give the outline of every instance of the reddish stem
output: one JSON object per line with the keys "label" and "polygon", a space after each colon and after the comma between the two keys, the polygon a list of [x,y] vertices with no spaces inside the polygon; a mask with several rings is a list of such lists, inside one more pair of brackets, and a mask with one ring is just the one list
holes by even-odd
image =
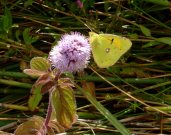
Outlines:
{"label": "reddish stem", "polygon": [[49,94],[49,100],[47,112],[44,124],[41,129],[37,132],[37,135],[46,135],[49,121],[50,121],[50,119],[52,112],[52,105],[50,99],[50,91]]}
{"label": "reddish stem", "polygon": [[44,123],[46,127],[48,127],[48,123],[49,123],[52,112],[52,105],[50,99],[50,92],[49,95],[49,101],[48,105],[47,114],[45,119],[45,123]]}

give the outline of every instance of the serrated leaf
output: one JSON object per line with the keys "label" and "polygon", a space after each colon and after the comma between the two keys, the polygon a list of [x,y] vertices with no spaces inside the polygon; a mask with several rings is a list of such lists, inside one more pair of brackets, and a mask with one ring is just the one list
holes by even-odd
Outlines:
{"label": "serrated leaf", "polygon": [[60,78],[58,81],[58,82],[61,88],[62,87],[75,87],[71,79],[69,78]]}
{"label": "serrated leaf", "polygon": [[171,37],[161,37],[163,38],[158,38],[154,40],[156,41],[170,45],[171,45]]}
{"label": "serrated leaf", "polygon": [[48,124],[48,126],[56,131],[58,132],[56,133],[61,133],[65,132],[65,128],[60,125],[56,120],[51,120]]}
{"label": "serrated leaf", "polygon": [[29,97],[28,105],[31,111],[34,111],[40,102],[42,98],[42,95],[48,92],[54,85],[54,83],[50,76],[47,74],[45,74],[39,77],[39,78],[33,86],[31,92],[30,99]]}
{"label": "serrated leaf", "polygon": [[36,77],[34,78],[39,77],[43,75],[47,73],[45,72],[33,69],[24,69],[23,72],[28,75],[32,77]]}
{"label": "serrated leaf", "polygon": [[71,128],[72,124],[76,122],[77,118],[76,110],[76,106],[75,99],[73,91],[71,87],[65,86],[67,87],[59,87],[53,90],[53,92],[51,94],[51,99],[52,105],[56,114],[56,119],[60,125],[67,129],[70,128]]}
{"label": "serrated leaf", "polygon": [[[40,131],[42,135],[53,135],[55,134],[53,129],[51,128],[47,128],[46,130],[46,127],[44,127],[44,118],[43,118],[39,116],[34,116],[30,118],[29,117],[28,121],[27,121],[23,123],[18,126],[15,132],[15,135],[38,135],[38,131],[40,135]],[[44,128],[42,128],[43,126]]]}
{"label": "serrated leaf", "polygon": [[48,60],[42,57],[36,57],[32,58],[32,60],[30,61],[30,65],[31,69],[39,70],[40,71],[46,71],[44,72],[48,71],[49,67],[50,69],[50,64]]}
{"label": "serrated leaf", "polygon": [[140,28],[142,32],[145,36],[151,36],[151,31],[146,27],[142,25],[139,25]]}
{"label": "serrated leaf", "polygon": [[31,111],[34,111],[42,98],[41,87],[42,89],[43,84],[40,85],[35,87],[36,86],[33,86],[31,95],[30,96],[28,101],[28,105]]}
{"label": "serrated leaf", "polygon": [[27,121],[18,126],[15,132],[15,135],[36,135],[37,131],[39,131],[42,127],[44,123],[44,119],[42,117],[36,116],[31,117],[28,121]]}

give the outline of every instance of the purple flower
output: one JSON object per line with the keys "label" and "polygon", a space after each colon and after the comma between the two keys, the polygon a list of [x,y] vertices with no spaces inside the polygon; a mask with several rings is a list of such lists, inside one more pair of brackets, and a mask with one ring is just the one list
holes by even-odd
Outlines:
{"label": "purple flower", "polygon": [[76,2],[79,7],[82,8],[83,8],[83,2],[82,4],[81,0],[77,0]]}
{"label": "purple flower", "polygon": [[91,48],[90,50],[90,45],[87,38],[85,36],[78,32],[70,32],[72,33],[63,35],[57,45],[50,51],[49,58],[53,66],[62,72],[74,72],[84,70],[82,69],[86,68],[90,58]]}

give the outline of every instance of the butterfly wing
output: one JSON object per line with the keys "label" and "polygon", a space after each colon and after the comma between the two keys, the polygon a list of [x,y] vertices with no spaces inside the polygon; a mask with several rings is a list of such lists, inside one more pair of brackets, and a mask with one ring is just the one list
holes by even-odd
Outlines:
{"label": "butterfly wing", "polygon": [[94,60],[99,67],[101,68],[105,68],[110,66],[113,65],[113,55],[112,51],[114,50],[114,46],[111,45],[111,40],[109,40],[105,37],[99,35],[95,33],[91,33],[90,36],[90,43],[92,48],[92,52]]}
{"label": "butterfly wing", "polygon": [[114,48],[111,53],[113,54],[112,59],[113,63],[112,65],[116,63],[120,58],[124,54],[131,48],[132,44],[132,42],[127,38],[115,35],[109,34],[100,34],[100,36],[106,37],[108,39],[113,41],[112,44],[113,47],[114,45]]}
{"label": "butterfly wing", "polygon": [[126,38],[115,35],[109,34],[97,34],[93,32],[90,32],[90,45],[91,43],[93,57],[97,65],[101,68],[106,68],[110,66],[111,66],[117,62],[124,53],[128,51],[132,44],[130,40]]}

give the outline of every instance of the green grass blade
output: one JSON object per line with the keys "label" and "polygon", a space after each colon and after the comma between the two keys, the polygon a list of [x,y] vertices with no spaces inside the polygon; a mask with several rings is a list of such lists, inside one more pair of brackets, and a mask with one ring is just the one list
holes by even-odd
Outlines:
{"label": "green grass blade", "polygon": [[76,86],[87,98],[96,108],[101,114],[105,116],[108,121],[110,121],[113,126],[116,127],[116,128],[121,134],[126,135],[131,135],[131,132],[118,121],[105,107],[101,104],[92,96],[85,90],[80,87],[79,86],[75,84]]}
{"label": "green grass blade", "polygon": [[148,2],[158,5],[165,6],[169,6],[169,1],[167,0],[146,0],[144,1]]}

